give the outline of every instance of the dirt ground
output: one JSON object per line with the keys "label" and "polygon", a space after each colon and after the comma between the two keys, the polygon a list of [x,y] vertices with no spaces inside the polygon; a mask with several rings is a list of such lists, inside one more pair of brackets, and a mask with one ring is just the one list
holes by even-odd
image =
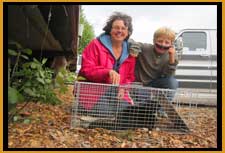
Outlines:
{"label": "dirt ground", "polygon": [[[21,121],[11,122],[8,126],[8,147],[11,148],[217,148],[217,111],[215,107],[205,108],[200,108],[193,110],[194,118],[188,120],[188,123],[192,132],[188,134],[179,134],[162,131],[155,129],[151,131],[145,128],[120,132],[115,132],[99,128],[95,129],[75,128],[71,128],[71,109],[73,100],[72,91],[72,86],[69,86],[69,91],[65,94],[58,94],[63,103],[55,106],[44,104],[30,102],[20,113]],[[23,107],[22,105],[18,105],[17,108]],[[23,121],[28,119],[29,123]]]}

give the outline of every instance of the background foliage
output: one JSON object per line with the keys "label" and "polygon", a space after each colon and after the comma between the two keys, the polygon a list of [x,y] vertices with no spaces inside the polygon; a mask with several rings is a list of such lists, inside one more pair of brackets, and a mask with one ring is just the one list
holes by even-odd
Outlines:
{"label": "background foliage", "polygon": [[81,10],[80,19],[80,24],[84,24],[82,25],[84,26],[82,36],[80,40],[79,41],[79,45],[78,54],[81,54],[83,50],[86,46],[95,36],[93,27],[87,20],[83,12],[83,10]]}

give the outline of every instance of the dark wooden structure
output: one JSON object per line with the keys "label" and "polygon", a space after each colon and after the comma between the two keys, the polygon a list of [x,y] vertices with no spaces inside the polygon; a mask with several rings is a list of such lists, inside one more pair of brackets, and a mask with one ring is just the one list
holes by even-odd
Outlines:
{"label": "dark wooden structure", "polygon": [[7,5],[8,23],[8,40],[13,40],[21,44],[25,48],[30,48],[33,52],[33,56],[42,57],[48,57],[50,60],[58,56],[69,58],[73,58],[73,63],[76,64],[77,51],[78,47],[78,35],[79,25],[80,5],[45,5],[44,3],[41,5],[19,5],[9,4]]}

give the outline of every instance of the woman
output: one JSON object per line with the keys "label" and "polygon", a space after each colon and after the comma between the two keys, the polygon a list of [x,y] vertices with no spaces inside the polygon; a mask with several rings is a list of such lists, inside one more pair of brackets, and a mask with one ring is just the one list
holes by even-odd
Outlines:
{"label": "woman", "polygon": [[[110,16],[106,23],[105,27],[103,29],[105,32],[95,39],[90,42],[86,47],[83,52],[82,57],[82,62],[81,69],[78,75],[85,78],[88,82],[103,83],[117,85],[121,85],[128,84],[134,81],[135,79],[134,71],[136,59],[135,57],[129,54],[128,45],[127,41],[131,34],[133,30],[132,25],[132,18],[124,13],[116,12]],[[133,103],[132,99],[129,96],[128,91],[121,88],[116,88],[113,86],[110,88],[105,89],[99,88],[94,87],[90,85],[87,90],[83,90],[82,93],[86,92],[85,96],[86,95],[100,95],[100,93],[104,93],[103,96],[94,96],[87,100],[87,97],[84,96],[84,98],[80,97],[79,102],[85,110],[92,112],[98,112],[98,114],[110,114],[114,111],[118,109],[115,104],[118,100],[126,100],[121,102],[119,109],[121,110],[125,107]],[[117,96],[117,100],[107,99],[107,98],[112,98]],[[99,93],[92,93],[97,90]],[[91,94],[87,93],[91,90]],[[118,91],[112,91],[116,89]],[[116,93],[118,95],[113,95]],[[108,97],[106,98],[101,98],[103,97]]]}

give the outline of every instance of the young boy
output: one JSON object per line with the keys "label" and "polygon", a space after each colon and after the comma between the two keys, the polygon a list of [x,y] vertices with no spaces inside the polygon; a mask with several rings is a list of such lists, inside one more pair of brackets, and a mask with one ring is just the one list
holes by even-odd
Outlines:
{"label": "young boy", "polygon": [[[130,42],[130,52],[134,54],[135,54],[139,53],[137,59],[135,71],[136,79],[137,82],[141,82],[145,86],[159,88],[163,88],[176,90],[178,87],[178,83],[174,76],[175,75],[176,67],[178,63],[178,57],[177,57],[175,49],[173,45],[175,38],[175,32],[170,29],[166,27],[162,27],[157,30],[156,30],[154,34],[153,45],[151,44],[142,43]],[[167,117],[167,114],[161,109],[158,110],[158,115],[165,117]],[[168,95],[167,99],[171,102],[176,92],[172,92]]]}
{"label": "young boy", "polygon": [[144,86],[149,86],[158,88],[177,89],[178,87],[178,83],[174,76],[178,62],[178,58],[176,54],[176,52],[174,48],[173,43],[175,39],[175,32],[170,29],[166,27],[162,27],[155,31],[154,36],[154,41],[153,39],[154,44],[139,43],[131,42],[130,45],[130,52],[139,52],[139,54],[137,58],[136,69],[135,68],[136,81],[141,82],[142,82]]}

